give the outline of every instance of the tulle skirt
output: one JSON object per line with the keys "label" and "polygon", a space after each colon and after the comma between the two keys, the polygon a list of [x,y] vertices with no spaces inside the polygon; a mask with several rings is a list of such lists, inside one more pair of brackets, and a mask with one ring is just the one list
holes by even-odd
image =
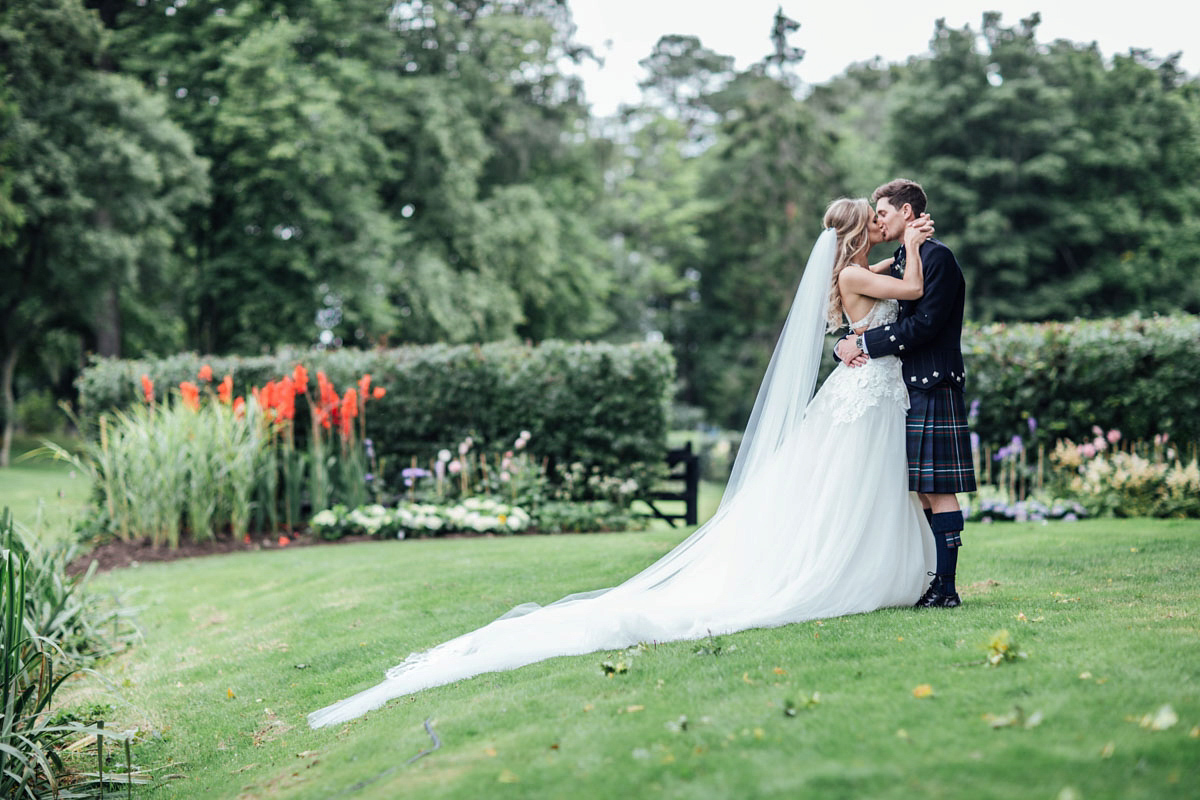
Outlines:
{"label": "tulle skirt", "polygon": [[848,418],[842,398],[850,384],[860,384],[872,374],[861,370],[887,369],[886,381],[899,380],[899,370],[881,361],[852,372],[840,366],[808,405],[806,415],[763,467],[732,497],[726,497],[714,517],[657,562],[619,586],[571,595],[546,606],[524,604],[485,626],[406,659],[388,671],[382,683],[309,715],[309,724],[315,728],[352,719],[399,696],[484,673],[506,670],[552,657],[623,648],[641,642],[666,642],[869,611],[883,607],[913,605],[923,592],[934,563],[933,541],[916,495],[908,491],[903,387],[858,406]]}

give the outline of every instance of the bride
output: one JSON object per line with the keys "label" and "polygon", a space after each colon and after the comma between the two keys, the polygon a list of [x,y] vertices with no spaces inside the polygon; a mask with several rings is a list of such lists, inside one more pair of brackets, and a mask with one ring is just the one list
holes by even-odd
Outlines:
{"label": "bride", "polygon": [[896,320],[898,299],[920,298],[923,284],[919,246],[933,231],[927,218],[912,223],[905,236],[907,267],[903,280],[875,272],[867,266],[867,253],[883,236],[866,199],[839,199],[830,204],[760,390],[720,505],[712,518],[659,560],[617,587],[570,595],[546,606],[523,604],[485,626],[403,660],[377,685],[307,716],[313,729],[355,718],[399,696],[484,673],[507,670],[552,657],[627,647],[640,642],[681,640],[913,604],[923,592],[934,563],[932,539],[919,501],[908,489],[904,425],[908,399],[897,357],[876,358],[855,369],[840,364],[812,397],[826,333],[843,326],[842,314],[855,332]]}

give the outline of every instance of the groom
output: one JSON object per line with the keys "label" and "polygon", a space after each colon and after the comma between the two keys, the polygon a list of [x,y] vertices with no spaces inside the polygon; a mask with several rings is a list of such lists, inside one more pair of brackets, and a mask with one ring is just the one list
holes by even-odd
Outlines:
{"label": "groom", "polygon": [[[834,350],[838,358],[850,366],[861,366],[867,358],[895,355],[901,359],[910,399],[906,431],[910,491],[918,492],[933,533],[937,556],[935,579],[915,606],[953,608],[962,604],[954,583],[964,519],[955,493],[975,491],[976,486],[963,392],[966,377],[960,343],[964,311],[965,281],[953,253],[941,242],[930,238],[920,248],[924,277],[924,295],[915,301],[901,301],[897,322],[867,330],[859,337],[852,333],[838,342]],[[891,274],[902,277],[905,264],[904,231],[908,224],[926,211],[927,198],[920,184],[901,178],[882,185],[872,193],[885,241],[899,242]]]}

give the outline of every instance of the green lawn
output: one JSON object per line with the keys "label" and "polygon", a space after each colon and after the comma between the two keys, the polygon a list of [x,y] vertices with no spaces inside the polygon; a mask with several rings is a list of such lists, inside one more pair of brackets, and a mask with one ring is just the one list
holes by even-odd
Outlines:
{"label": "green lawn", "polygon": [[[552,601],[569,592],[615,584],[669,549],[684,532],[365,543],[239,554],[129,569],[101,577],[100,586],[136,591],[146,642],[100,669],[124,695],[108,726],[146,731],[134,760],[171,779],[140,796],[159,798],[623,797],[1020,798],[1192,798],[1200,781],[1200,522],[1107,521],[969,527],[959,575],[966,605],[958,610],[893,610],[727,636],[716,642],[667,643],[628,655],[629,672],[606,678],[599,666],[611,653],[557,659],[404,697],[346,726],[309,731],[304,714],[374,683],[406,654],[485,623],[521,601]],[[1029,657],[992,667],[982,665],[989,641],[1002,628]],[[1138,721],[1169,703],[1179,720],[1164,731],[1150,730]],[[1038,725],[991,728],[984,715],[1002,716],[1018,708]],[[102,694],[93,678],[72,686],[73,702],[92,702]],[[428,717],[444,746],[412,764],[405,762],[432,742],[421,724]],[[913,696],[922,683],[932,687],[932,697]]]}
{"label": "green lawn", "polygon": [[0,470],[0,507],[9,506],[15,520],[42,535],[60,536],[69,534],[75,522],[81,517],[86,505],[90,488],[87,478],[69,465],[43,457],[28,459],[20,458],[27,452],[39,446],[37,441],[23,438],[14,441],[12,466]]}

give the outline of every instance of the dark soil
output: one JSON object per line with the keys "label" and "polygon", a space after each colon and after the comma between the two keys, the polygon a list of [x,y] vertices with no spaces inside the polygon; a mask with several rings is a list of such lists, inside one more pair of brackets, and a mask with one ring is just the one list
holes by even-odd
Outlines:
{"label": "dark soil", "polygon": [[371,541],[374,537],[362,536],[346,536],[336,542],[327,541],[308,535],[298,535],[282,546],[277,539],[253,538],[248,542],[224,538],[199,543],[183,541],[175,548],[165,546],[153,547],[149,539],[128,542],[116,539],[95,545],[68,565],[67,571],[70,576],[84,573],[93,561],[98,562],[98,572],[144,564],[174,561],[179,559],[246,551],[270,550],[358,541]]}
{"label": "dark soil", "polygon": [[[332,541],[305,534],[297,534],[282,546],[280,540],[253,536],[249,542],[223,538],[200,543],[183,541],[174,549],[167,546],[152,547],[149,539],[127,542],[116,539],[95,545],[68,565],[67,572],[73,576],[85,572],[93,561],[98,562],[97,571],[101,572],[144,564],[174,561],[180,559],[247,551],[276,550],[299,547],[332,545],[370,541],[382,541],[378,537],[351,535]],[[433,537],[413,537],[406,541],[467,538],[495,538],[496,534],[484,533],[450,532]],[[538,531],[528,530],[508,535],[537,535]]]}

